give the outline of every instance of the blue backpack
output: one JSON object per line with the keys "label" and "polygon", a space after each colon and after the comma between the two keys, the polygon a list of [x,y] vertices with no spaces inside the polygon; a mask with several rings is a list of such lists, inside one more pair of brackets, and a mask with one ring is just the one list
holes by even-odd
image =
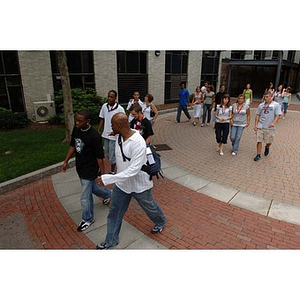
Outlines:
{"label": "blue backpack", "polygon": [[[149,180],[152,180],[152,177],[155,176],[159,179],[159,175],[163,178],[161,167],[161,159],[159,154],[154,150],[153,146],[149,145],[147,145],[147,148],[150,148],[151,153],[147,155],[147,157],[152,154],[154,161],[154,163],[150,164],[149,161],[149,159],[147,159],[147,163],[142,166],[141,170],[149,174]],[[127,159],[129,161],[132,159],[127,157],[126,157],[123,151],[121,137],[119,134],[118,140],[118,144],[119,144],[123,159],[124,163]]]}

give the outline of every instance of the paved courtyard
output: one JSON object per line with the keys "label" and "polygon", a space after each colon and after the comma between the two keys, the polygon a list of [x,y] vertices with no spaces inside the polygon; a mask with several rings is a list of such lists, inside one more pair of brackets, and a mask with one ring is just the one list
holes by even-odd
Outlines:
{"label": "paved courtyard", "polygon": [[[300,249],[300,204],[298,176],[300,143],[298,138],[299,112],[290,112],[285,120],[280,120],[277,127],[276,139],[269,155],[258,162],[253,161],[255,154],[255,137],[253,129],[254,109],[251,109],[252,119],[251,126],[245,130],[240,147],[240,153],[232,158],[229,144],[222,158],[216,151],[215,137],[212,125],[202,128],[199,125],[195,127],[182,116],[182,123],[178,124],[174,123],[176,112],[170,112],[161,114],[155,125],[155,144],[167,144],[173,150],[161,151],[165,179],[154,180],[154,196],[164,210],[168,220],[162,234],[153,235],[149,232],[153,225],[134,199],[126,215],[117,249]],[[86,233],[76,231],[77,224],[80,220],[80,207],[79,203],[80,185],[74,168],[70,168],[66,174],[58,173],[26,184],[0,195],[0,248],[11,249],[95,249],[95,244],[103,240],[106,232],[106,218],[109,209],[95,198],[96,221]]]}
{"label": "paved courtyard", "polygon": [[175,112],[160,116],[155,125],[155,144],[167,144],[173,150],[160,152],[163,158],[183,169],[191,173],[227,186],[269,199],[300,206],[300,182],[299,178],[300,162],[300,134],[298,130],[300,127],[300,113],[297,111],[289,111],[286,119],[280,119],[276,127],[276,135],[274,143],[270,149],[270,153],[268,157],[262,157],[261,161],[257,162],[252,161],[256,154],[256,136],[253,127],[255,115],[255,108],[251,108],[251,125],[244,131],[240,145],[240,149],[237,156],[231,156],[231,147],[229,138],[224,153],[224,157],[220,156],[216,150],[217,145],[212,123],[210,126],[202,127],[199,124],[194,127],[191,122],[187,122],[186,117],[182,113],[181,124],[174,123],[175,119]]}

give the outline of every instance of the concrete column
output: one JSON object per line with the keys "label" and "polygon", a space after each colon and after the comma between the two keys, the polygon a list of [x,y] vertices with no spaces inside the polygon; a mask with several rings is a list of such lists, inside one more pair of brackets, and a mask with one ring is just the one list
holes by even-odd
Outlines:
{"label": "concrete column", "polygon": [[253,59],[254,57],[254,51],[248,50],[247,50],[245,54],[245,59],[249,60],[247,59]]}
{"label": "concrete column", "polygon": [[296,51],[295,56],[295,58],[294,62],[298,64],[300,63],[300,51]]}
{"label": "concrete column", "polygon": [[112,89],[118,91],[118,85],[117,62],[117,58],[116,51],[94,51],[94,64],[95,86],[98,95],[107,98],[108,91]]}
{"label": "concrete column", "polygon": [[154,104],[157,105],[164,104],[165,80],[165,51],[160,51],[160,55],[158,56],[155,55],[155,51],[148,51],[148,92],[153,95],[154,99]]}
{"label": "concrete column", "polygon": [[265,55],[265,59],[272,59],[272,55],[273,51],[267,50]]}
{"label": "concrete column", "polygon": [[44,101],[50,100],[48,94],[53,101],[54,99],[54,93],[52,75],[50,56],[49,51],[18,51],[19,63],[22,82],[25,104],[26,109],[28,118],[32,119],[34,112],[34,107],[33,102]]}
{"label": "concrete column", "polygon": [[195,92],[196,88],[196,87],[200,85],[201,78],[202,58],[202,51],[189,51],[188,58],[188,68],[187,87],[189,91],[191,94]]}

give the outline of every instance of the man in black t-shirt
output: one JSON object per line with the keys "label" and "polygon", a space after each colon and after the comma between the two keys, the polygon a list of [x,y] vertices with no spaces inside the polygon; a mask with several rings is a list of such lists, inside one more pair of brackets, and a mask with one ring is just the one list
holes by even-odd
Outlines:
{"label": "man in black t-shirt", "polygon": [[151,123],[144,115],[142,111],[142,107],[138,104],[134,104],[136,105],[133,105],[130,111],[130,112],[134,118],[130,123],[130,128],[138,130],[145,140],[147,145],[149,145],[154,134]]}
{"label": "man in black t-shirt", "polygon": [[221,103],[222,98],[225,94],[226,87],[224,86],[226,85],[220,85],[219,92],[216,93],[215,100],[213,104],[214,110],[215,112],[218,104],[219,106]]}
{"label": "man in black t-shirt", "polygon": [[111,196],[111,191],[108,189],[100,187],[95,181],[99,172],[99,167],[102,174],[105,174],[104,161],[103,163],[104,154],[101,137],[97,131],[90,125],[91,113],[87,109],[76,113],[76,125],[73,130],[69,150],[61,168],[62,172],[65,172],[67,168],[69,160],[75,152],[75,158],[76,170],[80,179],[82,190],[81,198],[82,220],[78,226],[77,231],[85,231],[94,221],[94,214],[93,210],[94,206],[93,198],[93,194],[99,197],[103,198],[103,204],[108,204]]}

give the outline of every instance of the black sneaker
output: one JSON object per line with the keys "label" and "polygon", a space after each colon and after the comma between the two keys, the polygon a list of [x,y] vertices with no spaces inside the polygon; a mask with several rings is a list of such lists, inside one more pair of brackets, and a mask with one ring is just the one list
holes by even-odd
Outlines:
{"label": "black sneaker", "polygon": [[109,198],[103,199],[103,203],[104,205],[108,205],[111,199],[110,196]]}
{"label": "black sneaker", "polygon": [[82,220],[79,225],[78,224],[77,231],[78,231],[80,232],[85,230],[89,228],[94,222],[94,220],[90,222],[85,222],[87,221]]}
{"label": "black sneaker", "polygon": [[267,147],[265,147],[264,155],[267,156],[269,153],[269,148]]}
{"label": "black sneaker", "polygon": [[156,225],[156,226],[151,229],[151,233],[156,234],[157,233],[161,233],[163,229],[163,228]]}
{"label": "black sneaker", "polygon": [[254,159],[254,161],[259,161],[261,159],[261,155],[259,154],[257,154]]}
{"label": "black sneaker", "polygon": [[109,246],[107,243],[103,242],[101,243],[97,245],[96,244],[96,249],[99,250],[105,250],[118,245],[118,242],[117,244],[113,246]]}

